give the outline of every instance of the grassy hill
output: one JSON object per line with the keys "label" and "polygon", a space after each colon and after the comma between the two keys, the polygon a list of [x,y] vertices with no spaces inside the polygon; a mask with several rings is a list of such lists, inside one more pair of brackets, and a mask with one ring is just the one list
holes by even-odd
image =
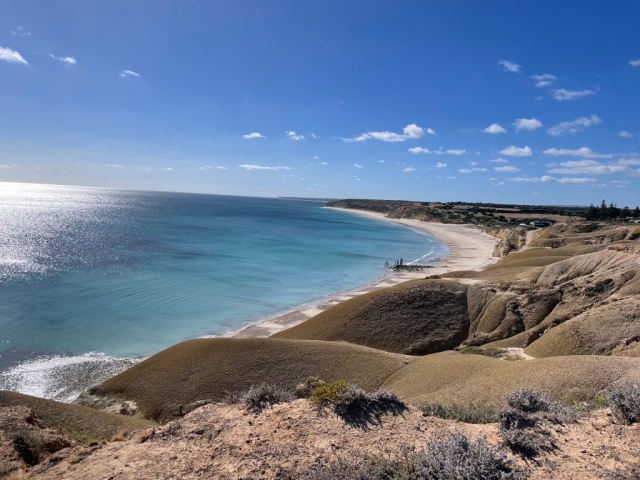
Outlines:
{"label": "grassy hill", "polygon": [[465,404],[472,403],[490,405],[501,405],[505,394],[524,388],[548,391],[552,396],[569,403],[592,400],[596,394],[611,385],[626,381],[640,382],[640,358],[585,356],[567,356],[529,360],[509,361],[478,355],[447,352],[419,358],[391,375],[382,385],[411,403],[426,401],[448,404]]}
{"label": "grassy hill", "polygon": [[343,379],[367,389],[375,389],[390,375],[414,358],[341,342],[287,340],[281,339],[253,339],[215,338],[211,339],[195,339],[178,344],[155,355],[91,390],[94,395],[120,398],[135,401],[144,417],[165,422],[189,409],[189,404],[200,400],[219,401],[229,392],[245,391],[251,387],[265,382],[291,389],[311,376],[317,376],[328,381]]}
{"label": "grassy hill", "polygon": [[108,440],[119,432],[145,429],[156,424],[150,421],[116,414],[112,414],[77,405],[60,403],[55,401],[38,398],[13,392],[0,391],[0,407],[25,406],[31,409],[47,426],[57,429],[75,439],[84,442],[99,440]]}
{"label": "grassy hill", "polygon": [[332,341],[343,341],[397,353],[413,355],[422,355],[452,349],[466,339],[469,327],[466,286],[451,281],[435,280],[418,280],[401,284],[397,286],[361,295],[340,303],[297,326],[276,334],[272,338],[327,340]]}

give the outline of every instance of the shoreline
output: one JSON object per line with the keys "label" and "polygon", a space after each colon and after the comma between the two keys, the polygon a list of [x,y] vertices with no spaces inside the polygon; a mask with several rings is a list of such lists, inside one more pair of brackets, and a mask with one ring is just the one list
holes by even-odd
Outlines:
{"label": "shoreline", "polygon": [[475,227],[468,225],[435,223],[409,219],[392,219],[381,213],[360,210],[331,207],[322,207],[329,209],[393,223],[428,233],[447,246],[449,250],[447,256],[436,260],[436,264],[427,271],[415,272],[387,272],[375,280],[351,289],[327,295],[323,299],[303,304],[293,308],[284,313],[260,319],[222,337],[243,338],[252,338],[267,337],[278,332],[298,325],[329,308],[353,297],[431,275],[439,275],[460,270],[482,270],[496,263],[499,259],[493,256],[493,251],[498,239]]}

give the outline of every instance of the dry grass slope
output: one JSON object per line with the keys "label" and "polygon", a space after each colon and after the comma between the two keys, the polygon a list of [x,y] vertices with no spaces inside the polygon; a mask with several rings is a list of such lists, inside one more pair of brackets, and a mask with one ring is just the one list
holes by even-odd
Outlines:
{"label": "dry grass slope", "polygon": [[77,440],[82,441],[107,440],[119,432],[145,429],[156,424],[150,421],[113,414],[106,413],[82,406],[61,403],[11,392],[0,391],[0,407],[19,406],[25,406],[29,408],[48,426],[59,430]]}
{"label": "dry grass slope", "polygon": [[468,335],[469,323],[466,292],[467,287],[451,281],[435,280],[418,280],[359,296],[341,303],[323,312],[299,325],[274,335],[273,338],[343,341],[392,352],[413,355],[423,355],[451,349],[460,344]]}
{"label": "dry grass slope", "polygon": [[608,355],[614,353],[617,347],[624,346],[630,340],[640,341],[640,299],[634,298],[628,298],[615,302],[607,303],[581,314],[550,330],[526,348],[525,353],[535,357],[548,357],[566,355]]}
{"label": "dry grass slope", "polygon": [[164,422],[188,410],[189,404],[202,400],[218,401],[229,392],[248,390],[252,386],[265,382],[285,388],[292,388],[310,376],[316,376],[328,381],[343,379],[368,390],[374,390],[390,375],[414,358],[389,353],[355,345],[335,342],[270,339],[225,339],[216,338],[191,340],[174,346],[155,355],[93,389],[92,393],[105,396],[112,396],[135,401],[144,417]]}
{"label": "dry grass slope", "polygon": [[414,403],[427,401],[449,404],[475,403],[481,405],[500,405],[505,395],[513,391],[524,388],[548,391],[552,397],[569,403],[593,399],[597,393],[607,389],[612,384],[618,384],[625,381],[640,382],[640,358],[588,356],[572,356],[547,358],[524,361],[505,361],[484,356],[446,352],[419,358],[389,377],[382,386],[393,391],[406,402]]}

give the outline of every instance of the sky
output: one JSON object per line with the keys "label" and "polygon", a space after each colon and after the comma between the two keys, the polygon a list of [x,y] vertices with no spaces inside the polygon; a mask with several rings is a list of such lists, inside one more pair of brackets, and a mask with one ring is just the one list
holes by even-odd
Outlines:
{"label": "sky", "polygon": [[23,182],[240,195],[402,199],[432,201],[469,201],[577,205],[610,201],[629,206],[639,205],[640,145],[640,1],[497,1],[461,0],[336,1],[248,0],[173,1],[153,0],[90,2],[79,0],[4,0],[0,6],[0,182]]}

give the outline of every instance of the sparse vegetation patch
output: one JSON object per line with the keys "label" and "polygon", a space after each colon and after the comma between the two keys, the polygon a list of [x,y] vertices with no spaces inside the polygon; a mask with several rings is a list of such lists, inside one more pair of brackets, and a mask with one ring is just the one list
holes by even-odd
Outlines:
{"label": "sparse vegetation patch", "polygon": [[449,405],[438,403],[433,403],[425,402],[416,406],[422,411],[425,416],[431,416],[445,419],[449,419],[472,424],[484,424],[496,422],[498,418],[496,409],[485,406],[478,406],[473,404],[461,405]]}
{"label": "sparse vegetation patch", "polygon": [[608,396],[610,406],[615,419],[619,423],[629,425],[633,423],[640,422],[640,384],[635,384],[627,383],[621,386],[610,390]]}
{"label": "sparse vegetation patch", "polygon": [[227,395],[224,400],[226,403],[233,404],[243,403],[250,412],[258,413],[267,408],[272,408],[275,404],[291,402],[296,398],[293,392],[276,386],[263,383],[257,386],[253,386],[247,391],[243,393],[232,392]]}
{"label": "sparse vegetation patch", "polygon": [[314,467],[297,477],[306,480],[458,480],[518,480],[526,478],[523,472],[513,468],[506,460],[506,456],[492,447],[484,436],[473,442],[461,432],[456,432],[443,439],[429,441],[425,449],[417,452],[406,449],[398,459],[391,459],[372,457],[359,461],[340,460],[329,464]]}

